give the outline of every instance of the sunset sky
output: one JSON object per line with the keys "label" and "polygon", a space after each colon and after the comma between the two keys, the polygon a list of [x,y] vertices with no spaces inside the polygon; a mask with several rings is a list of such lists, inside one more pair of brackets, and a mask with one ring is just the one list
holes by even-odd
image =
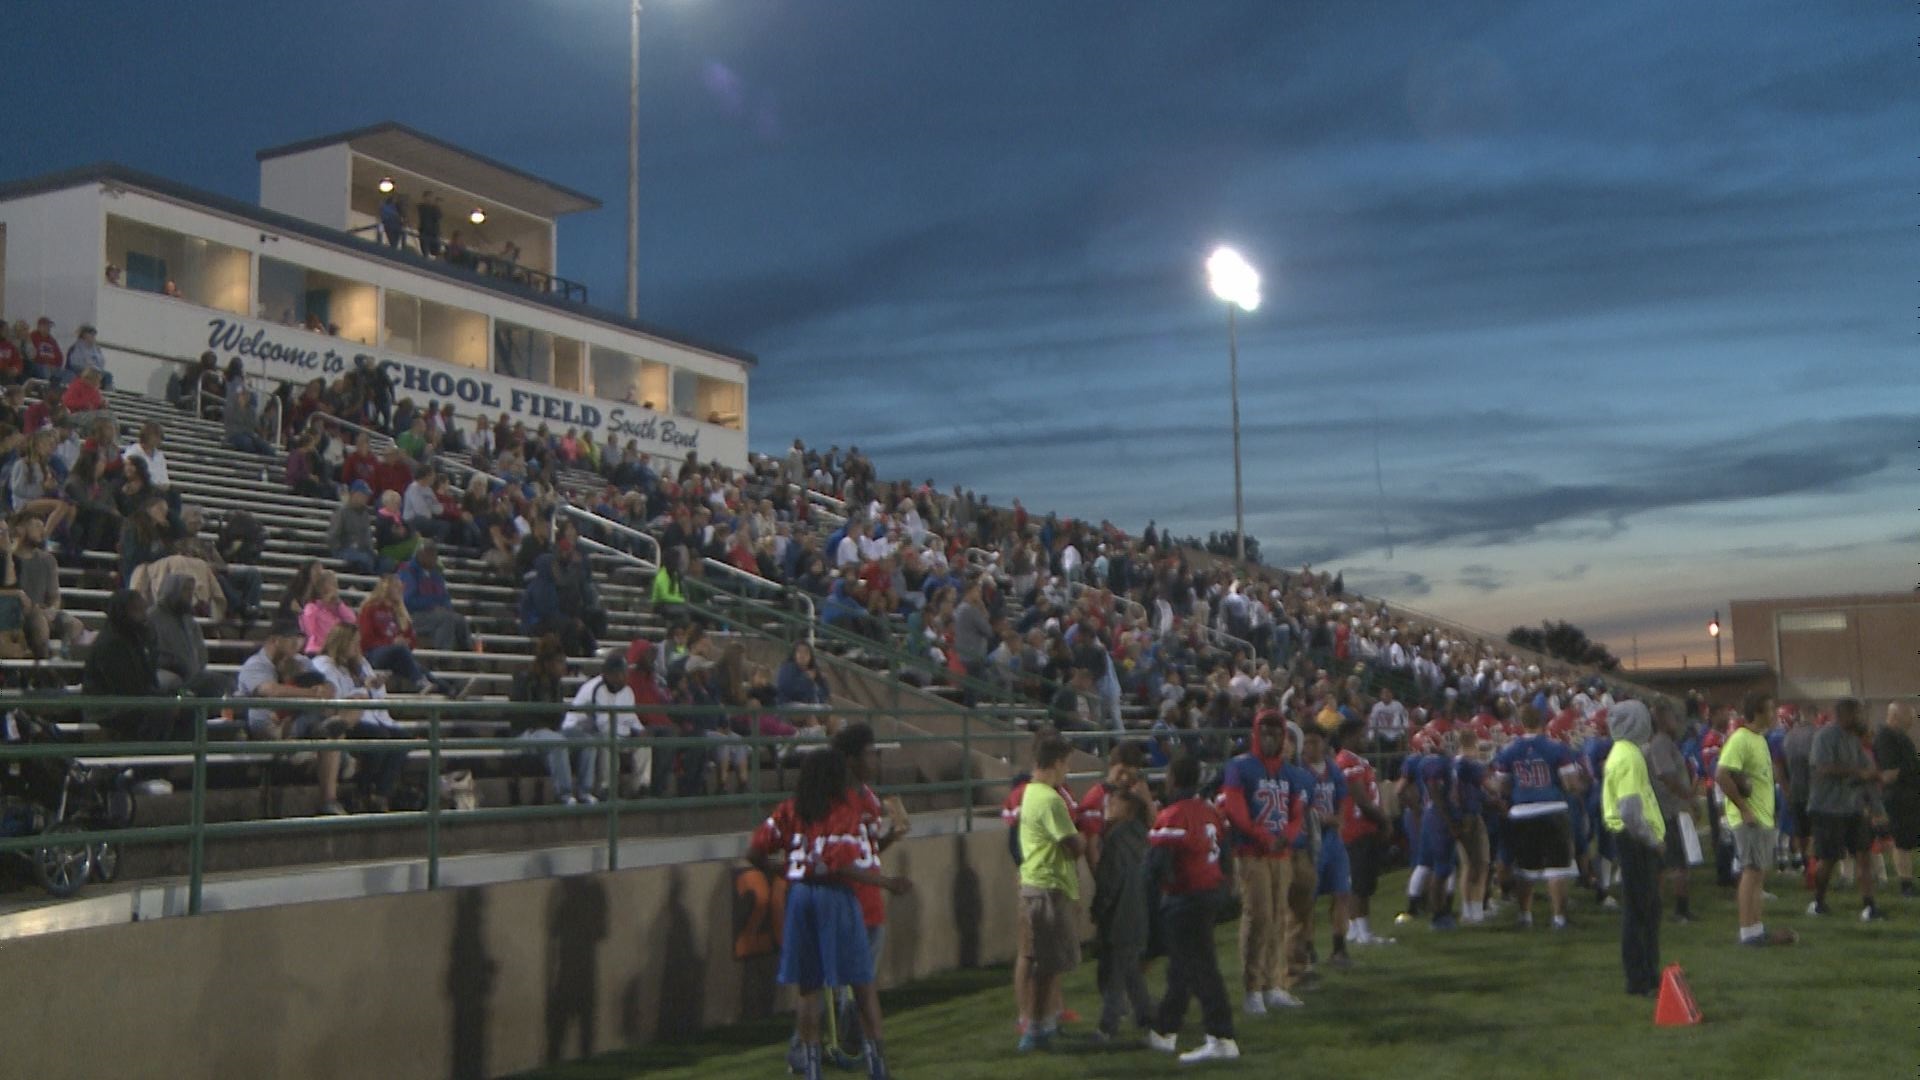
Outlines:
{"label": "sunset sky", "polygon": [[[1225,321],[1200,268],[1212,244],[1232,241],[1266,274],[1266,305],[1240,323],[1248,528],[1274,562],[1342,568],[1353,586],[1488,629],[1564,617],[1645,664],[1711,661],[1705,621],[1733,597],[1910,589],[1920,536],[1916,121],[1911,7],[1828,3],[1379,3],[791,0],[649,0],[643,22],[642,317],[753,351],[752,445],[858,443],[888,476],[932,477],[1030,508],[1200,534],[1233,525]],[[559,269],[617,308],[623,290],[627,4],[613,0],[496,0],[457,5],[89,2],[8,4],[17,49],[0,69],[1,180],[109,159],[240,198],[257,197],[256,149],[391,118],[601,197],[607,208],[563,222]]]}

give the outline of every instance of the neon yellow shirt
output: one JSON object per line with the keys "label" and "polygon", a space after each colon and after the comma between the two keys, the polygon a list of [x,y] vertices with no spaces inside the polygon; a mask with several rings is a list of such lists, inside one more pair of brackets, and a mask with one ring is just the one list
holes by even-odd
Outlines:
{"label": "neon yellow shirt", "polygon": [[[1771,754],[1763,737],[1744,727],[1739,727],[1730,734],[1718,759],[1718,768],[1741,773],[1751,786],[1745,799],[1754,812],[1753,824],[1766,828],[1775,828],[1774,783]],[[1737,827],[1746,824],[1738,807],[1730,798],[1725,803],[1725,819],[1730,826]]]}
{"label": "neon yellow shirt", "polygon": [[1603,814],[1606,827],[1616,832],[1625,831],[1626,825],[1619,812],[1619,802],[1623,797],[1638,796],[1642,815],[1651,827],[1657,841],[1664,841],[1666,829],[1650,780],[1643,751],[1636,745],[1623,739],[1614,742],[1605,763],[1603,779]]}
{"label": "neon yellow shirt", "polygon": [[1066,803],[1050,785],[1042,782],[1031,782],[1026,785],[1021,804],[1019,834],[1022,856],[1019,881],[1023,886],[1062,890],[1070,899],[1078,900],[1079,878],[1074,856],[1063,846],[1062,841],[1076,834],[1076,829]]}

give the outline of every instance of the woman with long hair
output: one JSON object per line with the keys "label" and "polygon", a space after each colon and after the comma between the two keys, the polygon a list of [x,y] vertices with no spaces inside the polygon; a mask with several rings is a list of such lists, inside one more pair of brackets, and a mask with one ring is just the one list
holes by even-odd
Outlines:
{"label": "woman with long hair", "polygon": [[[357,627],[342,622],[331,629],[319,654],[313,660],[314,670],[327,680],[333,698],[378,700],[385,698],[385,678],[373,670],[361,652]],[[374,751],[361,754],[357,782],[363,806],[376,812],[386,811],[405,762],[405,753]],[[387,739],[404,737],[402,731],[385,708],[369,708],[346,713],[340,718],[347,723],[346,736],[352,739]]]}
{"label": "woman with long hair", "polygon": [[284,588],[275,612],[273,621],[277,623],[293,623],[298,622],[307,604],[315,597],[321,575],[328,572],[321,561],[315,557],[302,564]]}
{"label": "woman with long hair", "polygon": [[69,540],[81,551],[111,551],[122,526],[122,518],[113,494],[113,487],[102,473],[100,456],[94,449],[84,449],[76,460],[63,487],[63,495],[75,508],[75,519],[69,530]]}
{"label": "woman with long hair", "polygon": [[311,656],[319,655],[325,650],[333,630],[343,625],[357,628],[357,613],[341,598],[338,576],[330,570],[322,568],[318,572],[312,586],[312,596],[300,610],[299,624],[306,637],[304,652]]}
{"label": "woman with long hair", "polygon": [[784,873],[789,885],[778,982],[797,988],[798,1043],[789,1054],[789,1065],[810,1080],[822,1077],[823,1055],[820,1032],[820,992],[823,987],[852,986],[860,1009],[868,1076],[888,1077],[882,1046],[881,1015],[873,984],[872,957],[853,884],[873,886],[897,895],[911,888],[907,878],[883,875],[877,868],[845,756],[830,746],[808,754],[801,765],[794,798],[781,803],[753,835],[748,856],[765,874]]}
{"label": "woman with long hair", "polygon": [[405,678],[415,689],[428,689],[447,696],[456,696],[452,687],[434,676],[419,663],[413,652],[416,642],[412,619],[403,602],[403,588],[397,576],[390,574],[382,577],[360,606],[357,619],[361,646],[368,662],[375,668]]}
{"label": "woman with long hair", "polygon": [[28,513],[46,520],[49,537],[60,535],[74,514],[74,508],[60,497],[58,478],[50,463],[54,440],[50,430],[42,430],[29,437],[9,470],[8,479],[12,513]]}
{"label": "woman with long hair", "polygon": [[150,498],[126,519],[120,542],[120,582],[123,587],[129,586],[136,568],[168,556],[174,537],[168,514],[168,507],[164,499],[156,495]]}

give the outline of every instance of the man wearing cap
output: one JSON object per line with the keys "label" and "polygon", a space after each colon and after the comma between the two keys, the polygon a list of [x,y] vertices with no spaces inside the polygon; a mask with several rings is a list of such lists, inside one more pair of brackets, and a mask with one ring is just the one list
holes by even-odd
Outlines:
{"label": "man wearing cap", "polygon": [[78,330],[78,336],[66,353],[65,367],[69,378],[77,378],[88,370],[100,371],[101,385],[108,388],[113,386],[112,376],[106,371],[103,353],[97,343],[97,333],[95,327],[89,324],[82,324]]}
{"label": "man wearing cap", "polygon": [[[576,693],[562,724],[562,734],[570,737],[605,736],[612,730],[623,738],[642,734],[643,730],[634,711],[635,697],[627,682],[627,663],[621,650],[610,650],[603,658],[599,675],[587,680]],[[590,805],[597,801],[593,793],[597,766],[602,758],[607,771],[607,788],[617,789],[617,772],[615,763],[604,749],[581,761],[573,776],[574,790],[569,799],[567,793],[556,793],[562,803],[577,802]],[[638,783],[646,783],[649,763],[635,757],[629,764]]]}
{"label": "man wearing cap", "polygon": [[29,358],[32,372],[36,377],[57,383],[64,383],[70,378],[65,371],[64,355],[53,334],[54,322],[50,317],[42,316],[37,319],[36,327],[29,337],[32,354]]}
{"label": "man wearing cap", "polygon": [[[274,701],[323,699],[330,696],[330,687],[301,654],[304,634],[297,624],[290,621],[277,621],[271,626],[259,649],[243,662],[236,677],[235,694],[239,697],[269,699]],[[304,709],[286,716],[267,706],[247,710],[246,723],[249,737],[258,740],[323,737],[326,713]],[[322,751],[316,755],[322,814],[335,815],[347,813],[336,797],[340,758],[339,751]]]}
{"label": "man wearing cap", "polygon": [[1658,930],[1661,914],[1659,884],[1666,829],[1644,755],[1653,733],[1652,719],[1644,703],[1630,700],[1616,704],[1609,710],[1609,727],[1613,738],[1603,765],[1601,808],[1605,827],[1614,838],[1613,848],[1619,860],[1622,888],[1622,958],[1628,995],[1655,996],[1659,978]]}
{"label": "man wearing cap", "polygon": [[348,572],[371,575],[381,575],[392,571],[395,564],[377,553],[373,546],[371,498],[373,489],[365,480],[354,480],[331,517],[327,534],[327,545]]}

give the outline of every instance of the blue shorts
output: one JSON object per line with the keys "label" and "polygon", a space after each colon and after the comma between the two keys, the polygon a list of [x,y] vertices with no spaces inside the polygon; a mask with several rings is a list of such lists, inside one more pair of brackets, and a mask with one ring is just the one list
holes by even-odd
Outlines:
{"label": "blue shorts", "polygon": [[846,887],[799,882],[789,888],[777,982],[809,991],[823,987],[858,986],[873,982],[872,958],[859,904],[852,891]]}
{"label": "blue shorts", "polygon": [[1455,867],[1455,841],[1438,814],[1423,816],[1415,866],[1428,868],[1433,875],[1443,878],[1452,874]]}
{"label": "blue shorts", "polygon": [[1349,854],[1337,831],[1330,831],[1324,836],[1316,863],[1316,873],[1317,877],[1316,896],[1333,895],[1345,895],[1352,892]]}

